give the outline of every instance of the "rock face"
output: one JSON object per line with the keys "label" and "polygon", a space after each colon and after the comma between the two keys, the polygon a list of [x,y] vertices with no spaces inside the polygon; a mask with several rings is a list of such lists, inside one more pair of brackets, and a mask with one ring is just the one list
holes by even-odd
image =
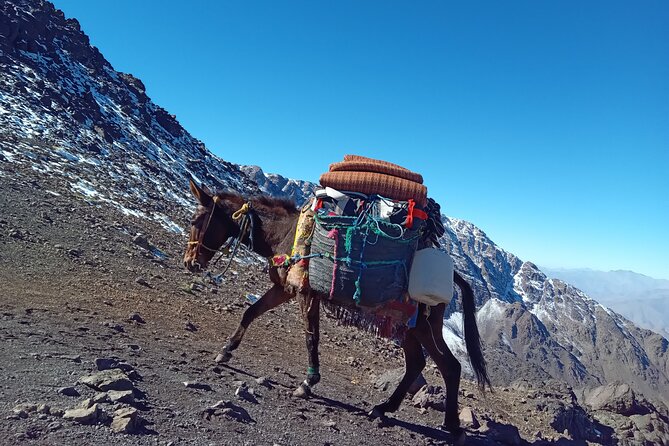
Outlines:
{"label": "rock face", "polygon": [[240,169],[253,181],[257,184],[263,192],[271,196],[284,198],[295,201],[298,206],[304,203],[307,199],[311,197],[317,185],[308,181],[289,179],[277,174],[267,174],[258,166],[240,166]]}

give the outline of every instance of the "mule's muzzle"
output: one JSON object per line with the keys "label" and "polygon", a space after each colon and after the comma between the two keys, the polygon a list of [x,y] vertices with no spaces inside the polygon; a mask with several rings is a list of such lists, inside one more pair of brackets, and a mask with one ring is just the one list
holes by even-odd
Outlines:
{"label": "mule's muzzle", "polygon": [[192,259],[185,259],[184,261],[184,265],[186,269],[193,273],[198,273],[203,271],[204,269],[202,265],[197,261],[198,260],[194,258]]}

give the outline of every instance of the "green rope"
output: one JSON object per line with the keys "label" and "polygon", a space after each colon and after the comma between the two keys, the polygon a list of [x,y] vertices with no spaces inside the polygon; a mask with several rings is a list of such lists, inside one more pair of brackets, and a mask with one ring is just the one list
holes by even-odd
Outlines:
{"label": "green rope", "polygon": [[352,249],[352,241],[354,233],[356,228],[355,226],[350,226],[346,231],[344,248],[345,246],[345,252],[349,255]]}
{"label": "green rope", "polygon": [[362,261],[355,260],[350,257],[336,257],[330,253],[322,253],[315,256],[326,258],[336,262],[346,263],[347,264],[356,266],[360,266],[363,268],[378,266],[395,265],[401,264],[406,266],[406,262],[403,260],[382,260],[362,262]]}
{"label": "green rope", "polygon": [[[338,216],[335,218],[346,221],[341,223],[336,223],[326,220],[328,217],[320,217],[316,215],[315,220],[321,224],[327,230],[337,229],[340,230],[346,230],[345,243],[345,250],[350,251],[352,244],[352,238],[356,231],[360,233],[371,230],[376,235],[383,238],[393,240],[400,243],[411,243],[420,237],[422,231],[405,231],[399,236],[392,236],[380,228],[383,226],[390,226],[387,222],[368,216],[363,224],[356,224],[355,217]],[[407,237],[407,233],[411,234]]]}
{"label": "green rope", "polygon": [[355,285],[355,291],[353,296],[353,300],[357,303],[355,304],[360,304],[361,294],[361,287],[360,283],[361,275],[361,271],[357,280],[356,278]]}
{"label": "green rope", "polygon": [[308,375],[312,375],[319,374],[319,368],[318,366],[314,367],[310,366],[307,369],[307,373]]}

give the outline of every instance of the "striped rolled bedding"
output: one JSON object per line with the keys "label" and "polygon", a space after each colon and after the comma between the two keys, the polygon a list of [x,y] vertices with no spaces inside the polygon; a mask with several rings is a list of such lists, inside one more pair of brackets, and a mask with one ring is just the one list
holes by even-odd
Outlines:
{"label": "striped rolled bedding", "polygon": [[346,155],[343,162],[334,163],[330,165],[330,171],[320,176],[320,184],[324,187],[330,187],[340,191],[360,192],[368,195],[375,194],[392,199],[406,201],[413,199],[419,207],[425,207],[427,200],[427,188],[422,184],[423,180],[421,175],[395,164],[355,155]]}

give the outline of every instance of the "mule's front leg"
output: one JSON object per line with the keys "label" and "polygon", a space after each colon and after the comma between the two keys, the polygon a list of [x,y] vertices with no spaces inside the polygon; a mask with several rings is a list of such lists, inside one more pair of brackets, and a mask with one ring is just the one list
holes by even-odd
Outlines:
{"label": "mule's front leg", "polygon": [[259,300],[245,310],[239,325],[231,337],[230,336],[225,346],[215,359],[216,363],[227,363],[232,356],[232,352],[237,349],[241,342],[246,330],[255,319],[268,311],[288,301],[292,296],[285,291],[283,287],[279,285],[274,285],[271,289],[266,292]]}
{"label": "mule's front leg", "polygon": [[307,371],[307,377],[293,393],[294,397],[307,398],[311,393],[311,388],[319,382],[321,378],[319,367],[319,353],[318,355],[319,334],[320,298],[312,293],[300,293],[300,302],[302,306],[305,323],[305,334],[309,365]]}

